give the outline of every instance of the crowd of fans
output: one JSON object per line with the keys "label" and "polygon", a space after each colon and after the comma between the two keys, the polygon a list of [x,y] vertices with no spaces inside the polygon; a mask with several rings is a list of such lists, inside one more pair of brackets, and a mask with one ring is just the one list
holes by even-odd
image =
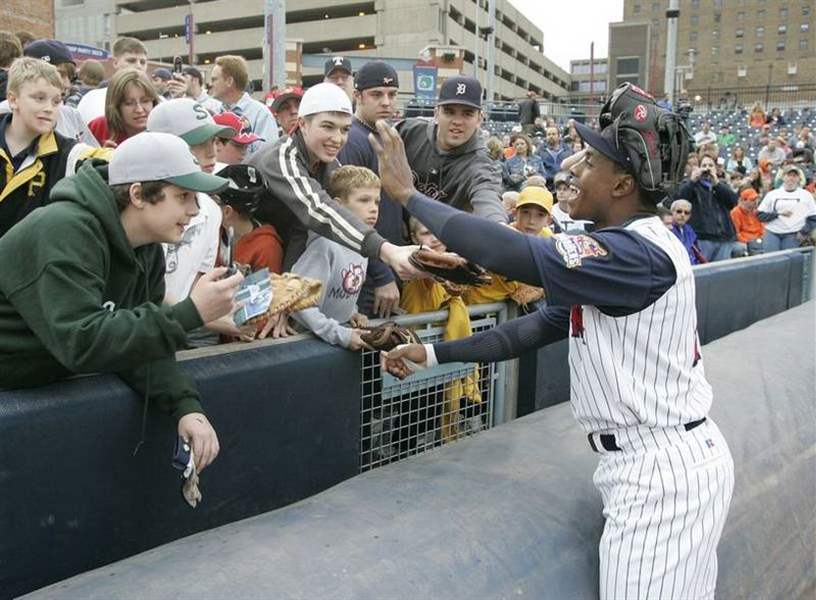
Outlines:
{"label": "crowd of fans", "polygon": [[[397,116],[398,73],[384,61],[370,61],[353,74],[349,59],[337,56],[326,61],[324,82],[304,91],[296,87],[270,90],[265,103],[252,98],[246,61],[238,55],[216,58],[209,81],[196,67],[148,69],[148,51],[138,39],[120,38],[114,45],[109,67],[91,59],[77,65],[64,43],[0,32],[0,184],[0,248],[16,259],[0,273],[0,352],[20,358],[0,368],[0,387],[38,385],[77,371],[113,371],[179,418],[179,431],[192,440],[204,467],[217,453],[217,441],[198,404],[197,393],[174,365],[172,354],[182,348],[311,331],[326,341],[355,351],[365,346],[361,337],[370,318],[449,307],[452,321],[450,336],[470,335],[464,303],[514,298],[528,308],[546,300],[542,292],[519,294],[519,285],[496,276],[488,289],[466,290],[419,278],[407,258],[417,243],[444,251],[443,243],[380,190],[376,155],[368,136],[378,134],[374,123]],[[689,121],[696,147],[689,157],[684,181],[660,209],[666,223],[686,247],[692,264],[793,247],[808,239],[815,225],[813,111],[764,112],[759,105],[749,113],[719,113]],[[533,235],[592,232],[593,223],[570,218],[568,205],[577,192],[560,164],[584,146],[571,120],[563,123],[542,115],[533,91],[519,105],[519,121],[509,136],[491,136],[483,119],[481,86],[471,77],[452,77],[442,84],[433,119],[408,118],[397,123],[419,193]],[[319,306],[238,327],[233,320],[231,300],[243,276],[226,274],[231,258],[247,273],[267,269],[272,273],[291,272],[323,282]],[[43,301],[46,291],[61,299],[47,316],[27,305]]]}

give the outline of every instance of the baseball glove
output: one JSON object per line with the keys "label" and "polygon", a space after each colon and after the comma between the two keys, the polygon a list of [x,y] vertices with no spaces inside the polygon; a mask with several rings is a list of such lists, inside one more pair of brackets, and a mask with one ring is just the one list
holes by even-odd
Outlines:
{"label": "baseball glove", "polygon": [[530,285],[529,284],[519,283],[517,288],[510,294],[510,298],[518,304],[523,306],[541,299],[544,297],[544,292],[543,288]]}
{"label": "baseball glove", "polygon": [[401,344],[422,343],[416,333],[392,321],[388,321],[378,326],[368,328],[366,333],[361,334],[361,340],[376,350],[389,351]]}
{"label": "baseball glove", "polygon": [[272,299],[267,313],[271,315],[283,311],[294,312],[315,306],[319,303],[322,285],[319,281],[290,273],[277,274],[271,273],[270,278],[272,290]]}
{"label": "baseball glove", "polygon": [[457,284],[478,286],[490,283],[491,279],[486,270],[462,257],[453,253],[439,252],[426,248],[420,248],[410,255],[410,261],[415,267],[432,275],[437,281]]}

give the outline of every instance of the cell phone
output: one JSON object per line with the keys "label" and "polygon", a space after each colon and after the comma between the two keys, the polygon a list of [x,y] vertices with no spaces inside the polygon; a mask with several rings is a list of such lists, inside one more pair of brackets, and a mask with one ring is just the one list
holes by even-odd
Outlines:
{"label": "cell phone", "polygon": [[238,271],[234,263],[233,252],[234,254],[234,231],[233,227],[228,227],[226,231],[226,265],[228,268],[225,278],[232,276]]}
{"label": "cell phone", "polygon": [[179,56],[174,56],[173,61],[173,75],[183,75],[183,59]]}

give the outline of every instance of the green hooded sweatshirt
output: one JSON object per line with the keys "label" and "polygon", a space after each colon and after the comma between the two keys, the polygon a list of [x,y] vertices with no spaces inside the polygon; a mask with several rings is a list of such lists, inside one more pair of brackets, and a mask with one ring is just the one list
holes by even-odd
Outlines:
{"label": "green hooded sweatshirt", "polygon": [[201,317],[190,298],[172,306],[163,305],[165,265],[160,243],[131,248],[125,233],[113,193],[107,183],[107,164],[88,162],[74,176],[63,179],[52,188],[51,204],[35,210],[0,239],[0,361],[0,388],[17,388],[43,385],[78,373],[115,372],[141,395],[177,419],[191,412],[203,412],[194,386],[175,362],[175,352],[185,347],[186,332],[201,326]]}

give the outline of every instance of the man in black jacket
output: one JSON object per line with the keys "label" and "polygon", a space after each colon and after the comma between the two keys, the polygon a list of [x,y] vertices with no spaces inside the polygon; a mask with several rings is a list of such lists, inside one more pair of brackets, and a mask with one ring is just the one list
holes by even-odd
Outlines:
{"label": "man in black jacket", "polygon": [[692,215],[689,223],[697,235],[701,251],[709,262],[729,259],[736,238],[733,223],[730,217],[730,211],[737,203],[737,195],[728,185],[717,178],[715,160],[709,156],[703,156],[699,167],[694,169],[690,177],[679,188],[674,198],[688,200],[692,205]]}
{"label": "man in black jacket", "polygon": [[522,126],[523,132],[527,135],[532,135],[536,119],[540,117],[540,110],[535,91],[531,89],[527,93],[527,99],[520,101],[518,107],[519,121]]}

